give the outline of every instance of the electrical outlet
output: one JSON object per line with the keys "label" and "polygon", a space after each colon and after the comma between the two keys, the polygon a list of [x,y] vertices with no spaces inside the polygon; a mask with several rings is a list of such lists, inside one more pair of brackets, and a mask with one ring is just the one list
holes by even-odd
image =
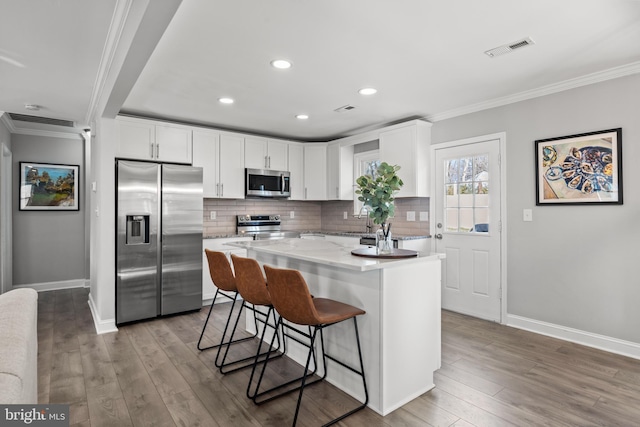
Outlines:
{"label": "electrical outlet", "polygon": [[415,221],[415,211],[407,211],[407,221]]}
{"label": "electrical outlet", "polygon": [[343,213],[343,219],[346,219],[344,220],[348,219],[348,213],[349,212],[345,211]]}
{"label": "electrical outlet", "polygon": [[427,211],[421,211],[419,214],[419,220],[422,221],[428,221],[429,219],[429,212]]}
{"label": "electrical outlet", "polygon": [[294,219],[295,217],[295,211],[290,211],[289,213],[290,219]]}
{"label": "electrical outlet", "polygon": [[217,212],[215,211],[210,211],[210,220],[216,220],[217,218]]}

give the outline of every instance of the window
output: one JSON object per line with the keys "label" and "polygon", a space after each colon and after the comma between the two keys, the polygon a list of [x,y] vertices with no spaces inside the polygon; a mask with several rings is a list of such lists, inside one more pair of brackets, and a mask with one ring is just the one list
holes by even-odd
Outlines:
{"label": "window", "polygon": [[381,162],[379,158],[379,150],[373,150],[354,154],[354,177],[353,179],[354,185],[354,215],[364,215],[363,206],[363,202],[358,200],[358,194],[355,194],[357,187],[355,184],[356,179],[364,174],[372,176],[377,169]]}
{"label": "window", "polygon": [[445,199],[445,232],[466,232],[485,233],[489,231],[489,154],[481,154],[477,156],[445,160],[444,170],[445,176],[444,185]]}

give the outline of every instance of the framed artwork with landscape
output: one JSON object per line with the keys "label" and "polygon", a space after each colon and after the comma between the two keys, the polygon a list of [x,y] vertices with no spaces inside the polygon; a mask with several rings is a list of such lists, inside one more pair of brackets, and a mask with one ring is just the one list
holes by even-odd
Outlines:
{"label": "framed artwork with landscape", "polygon": [[56,211],[79,211],[78,185],[79,174],[79,165],[70,165],[28,162],[20,162],[19,197],[19,209],[23,211],[33,210]]}
{"label": "framed artwork with landscape", "polygon": [[622,128],[613,129],[539,140],[535,140],[536,182],[536,205],[554,205],[618,204],[622,204]]}

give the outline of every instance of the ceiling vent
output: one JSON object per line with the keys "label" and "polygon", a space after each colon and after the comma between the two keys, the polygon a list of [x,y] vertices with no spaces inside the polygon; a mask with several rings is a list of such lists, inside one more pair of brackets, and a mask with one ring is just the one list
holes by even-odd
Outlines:
{"label": "ceiling vent", "polygon": [[356,108],[357,107],[348,104],[333,110],[336,112],[343,112],[350,111]]}
{"label": "ceiling vent", "polygon": [[489,50],[485,51],[485,54],[492,58],[498,56],[506,54],[518,49],[535,44],[535,42],[529,37],[516,41],[507,45],[505,45]]}
{"label": "ceiling vent", "polygon": [[74,121],[56,119],[36,116],[27,115],[12,113],[8,113],[12,120],[16,121],[20,121],[33,123],[37,123],[51,125],[67,127],[75,127]]}

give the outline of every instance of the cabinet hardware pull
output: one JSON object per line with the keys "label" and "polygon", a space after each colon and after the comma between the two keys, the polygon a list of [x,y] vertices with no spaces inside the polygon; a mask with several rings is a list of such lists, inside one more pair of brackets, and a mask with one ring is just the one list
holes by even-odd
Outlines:
{"label": "cabinet hardware pull", "polygon": [[223,197],[224,191],[223,183],[221,183],[220,186],[221,186],[221,190],[220,197]]}
{"label": "cabinet hardware pull", "polygon": [[150,158],[154,159],[154,144],[152,143],[150,143]]}
{"label": "cabinet hardware pull", "polygon": [[156,143],[156,159],[159,158],[159,143]]}

